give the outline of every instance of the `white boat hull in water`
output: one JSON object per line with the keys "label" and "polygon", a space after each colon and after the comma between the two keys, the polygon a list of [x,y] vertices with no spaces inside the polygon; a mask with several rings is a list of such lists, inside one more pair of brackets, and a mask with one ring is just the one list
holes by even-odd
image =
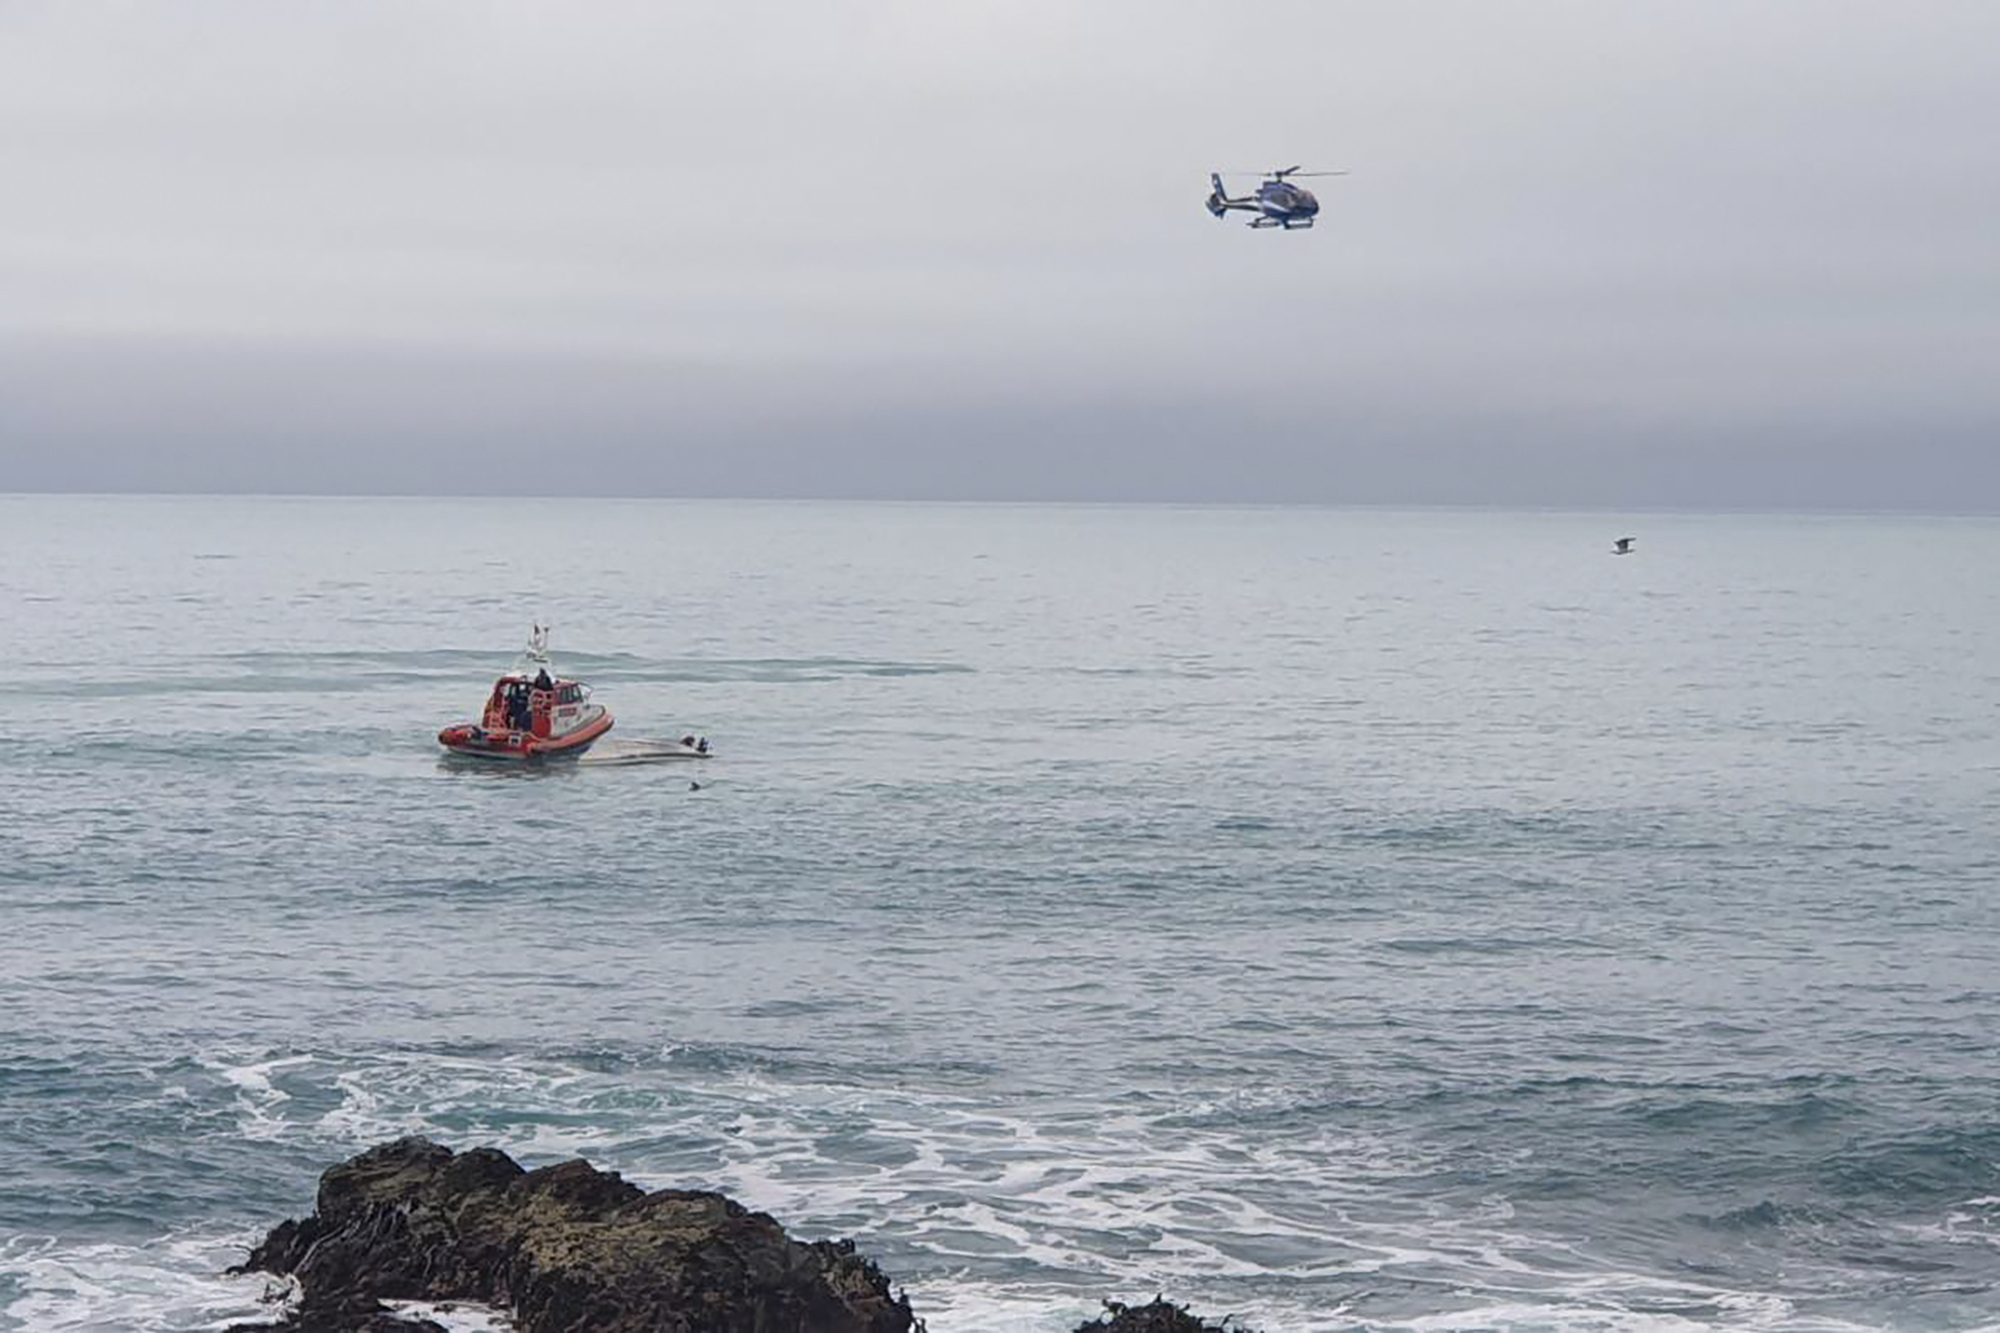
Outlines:
{"label": "white boat hull in water", "polygon": [[609,739],[599,742],[587,753],[577,757],[576,764],[590,767],[646,764],[684,760],[698,760],[710,757],[710,752],[678,741],[635,739]]}

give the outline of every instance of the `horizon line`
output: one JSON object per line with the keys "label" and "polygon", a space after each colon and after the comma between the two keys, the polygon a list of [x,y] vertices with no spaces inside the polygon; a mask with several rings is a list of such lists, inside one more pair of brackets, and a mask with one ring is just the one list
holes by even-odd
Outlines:
{"label": "horizon line", "polygon": [[1738,505],[1553,504],[1376,500],[1346,501],[1228,499],[1201,500],[1152,497],[860,496],[773,495],[549,494],[489,492],[105,490],[0,490],[0,499],[107,499],[318,500],[552,502],[661,504],[879,505],[890,506],[945,505],[1008,507],[1236,509],[1280,509],[1342,511],[1680,515],[1684,516],[1915,517],[1983,519],[2000,517],[2000,509],[1953,509],[1918,507],[1857,507]]}

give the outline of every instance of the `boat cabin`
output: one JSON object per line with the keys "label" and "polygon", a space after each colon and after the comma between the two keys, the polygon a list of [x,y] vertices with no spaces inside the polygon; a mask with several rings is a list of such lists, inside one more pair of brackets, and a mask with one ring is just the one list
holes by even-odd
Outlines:
{"label": "boat cabin", "polygon": [[542,738],[562,735],[579,724],[590,696],[590,688],[579,682],[550,677],[545,671],[532,678],[517,673],[499,677],[486,704],[481,726],[488,731],[518,731]]}

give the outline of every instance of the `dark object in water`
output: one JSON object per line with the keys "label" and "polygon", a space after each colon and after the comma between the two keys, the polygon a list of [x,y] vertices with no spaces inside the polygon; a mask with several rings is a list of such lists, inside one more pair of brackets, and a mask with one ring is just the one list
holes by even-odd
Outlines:
{"label": "dark object in water", "polygon": [[1231,1326],[1227,1315],[1220,1323],[1210,1323],[1156,1295],[1153,1301],[1143,1306],[1129,1306],[1113,1301],[1105,1301],[1106,1315],[1077,1327],[1074,1333],[1254,1333],[1240,1326]]}
{"label": "dark object in water", "polygon": [[239,1270],[296,1276],[304,1292],[300,1307],[281,1325],[238,1325],[231,1333],[276,1329],[297,1333],[442,1333],[434,1323],[397,1319],[381,1300],[472,1301],[510,1310],[519,1333],[909,1333],[916,1326],[906,1299],[892,1294],[886,1277],[846,1241],[795,1242],[774,1220],[713,1192],[664,1189],[649,1193],[580,1159],[528,1172],[497,1149],[457,1152],[414,1136],[370,1149],[322,1174],[314,1216],[276,1226]]}

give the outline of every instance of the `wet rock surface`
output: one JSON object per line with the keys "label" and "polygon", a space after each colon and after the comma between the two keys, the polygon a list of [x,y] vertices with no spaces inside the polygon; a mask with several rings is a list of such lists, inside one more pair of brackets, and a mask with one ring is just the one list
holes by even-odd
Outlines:
{"label": "wet rock surface", "polygon": [[520,1333],[907,1333],[916,1326],[906,1300],[892,1294],[885,1276],[846,1242],[792,1241],[775,1221],[716,1193],[667,1189],[650,1193],[579,1160],[528,1172],[493,1148],[457,1153],[422,1138],[407,1138],[369,1150],[323,1173],[314,1216],[275,1227],[239,1270],[295,1277],[303,1296],[283,1324],[239,1326],[230,1333],[276,1328],[293,1333],[430,1333],[438,1324],[395,1316],[381,1301],[477,1302],[510,1311]]}
{"label": "wet rock surface", "polygon": [[1212,1323],[1195,1316],[1186,1309],[1156,1296],[1152,1302],[1142,1306],[1128,1306],[1115,1302],[1106,1301],[1106,1313],[1098,1319],[1079,1325],[1074,1333],[1255,1333],[1226,1319]]}

